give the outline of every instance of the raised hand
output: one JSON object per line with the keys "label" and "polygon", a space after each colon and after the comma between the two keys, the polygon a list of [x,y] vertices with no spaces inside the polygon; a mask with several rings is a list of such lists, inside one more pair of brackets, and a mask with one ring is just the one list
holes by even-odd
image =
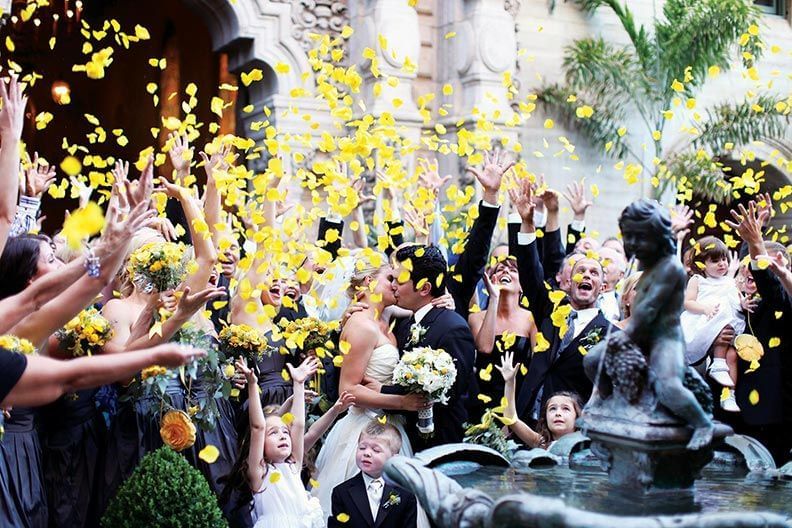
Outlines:
{"label": "raised hand", "polygon": [[671,208],[671,228],[676,237],[678,243],[682,242],[690,231],[690,226],[694,223],[693,218],[694,212],[685,204],[678,204]]}
{"label": "raised hand", "polygon": [[176,309],[175,313],[179,313],[188,318],[194,314],[208,302],[225,296],[227,292],[222,288],[210,287],[192,294],[190,287],[184,287]]}
{"label": "raised hand", "polygon": [[28,98],[22,95],[24,88],[24,83],[19,83],[16,73],[11,72],[9,78],[0,80],[0,100],[2,100],[2,107],[0,110],[0,136],[5,141],[12,139],[17,140],[21,138],[24,122],[24,114]]}
{"label": "raised hand", "polygon": [[520,363],[513,365],[513,357],[514,353],[511,351],[507,351],[501,358],[501,366],[495,365],[495,367],[501,374],[506,382],[514,379],[520,367]]}
{"label": "raised hand", "polygon": [[[55,179],[56,173],[55,168],[43,161],[40,162],[36,151],[30,165],[23,171],[24,185],[20,185],[20,192],[25,195],[31,197],[40,197]],[[81,202],[81,208],[85,205]]]}
{"label": "raised hand", "polygon": [[584,220],[586,211],[594,203],[585,198],[585,191],[582,182],[574,182],[567,186],[566,190],[563,194],[564,198],[569,202],[570,206],[573,211],[575,220]]}
{"label": "raised hand", "polygon": [[770,193],[766,192],[757,196],[757,210],[760,215],[761,214],[765,213],[763,225],[765,225],[773,215],[773,206],[772,199]]}
{"label": "raised hand", "polygon": [[517,161],[511,160],[506,152],[498,148],[491,152],[484,152],[484,162],[481,169],[470,166],[465,169],[472,173],[483,187],[484,191],[484,198],[487,202],[494,203],[497,199],[497,194],[500,188],[504,174],[514,166]]}
{"label": "raised hand", "polygon": [[[428,237],[429,231],[426,217],[418,211],[416,210],[415,206],[410,203],[406,203],[402,211],[403,218],[406,223],[412,227],[416,234],[416,238],[423,237]],[[422,242],[425,243],[426,239]]]}
{"label": "raised hand", "polygon": [[500,287],[493,284],[488,274],[484,273],[483,277],[482,277],[489,296],[490,303],[496,303],[496,304],[490,304],[493,308],[497,307],[497,302],[499,300],[500,292]]}
{"label": "raised hand", "polygon": [[236,161],[239,155],[235,154],[229,162],[228,158],[231,151],[231,145],[224,145],[210,156],[205,152],[201,151],[199,154],[203,161],[206,174],[209,179],[214,180],[213,173],[217,171],[227,171]]}
{"label": "raised hand", "polygon": [[[126,197],[130,207],[134,207],[139,204],[144,203],[149,204],[153,190],[153,173],[154,155],[150,154],[145,167],[138,181],[134,182],[127,182],[126,187]],[[117,164],[113,173],[116,175]],[[128,163],[125,169],[128,173]]]}
{"label": "raised hand", "polygon": [[727,225],[735,229],[740,236],[744,240],[749,244],[762,245],[762,227],[769,218],[770,213],[766,208],[758,212],[755,201],[751,201],[747,210],[742,204],[738,204],[739,213],[733,209],[729,212],[735,221],[726,220]]}
{"label": "raised hand", "polygon": [[368,202],[372,202],[376,200],[376,197],[373,195],[364,193],[365,182],[365,178],[361,176],[353,182],[351,186],[354,191],[358,197],[358,206],[362,205]]}
{"label": "raised hand", "polygon": [[96,256],[102,259],[114,253],[120,249],[125,249],[135,233],[142,228],[149,226],[155,213],[153,210],[148,210],[148,203],[140,203],[127,214],[122,210],[117,200],[111,200],[108,205],[104,229],[98,242],[94,247]]}
{"label": "raised hand", "polygon": [[333,409],[338,413],[344,412],[355,403],[355,395],[347,391],[343,391],[339,396],[338,400],[334,403]]}
{"label": "raised hand", "polygon": [[417,161],[422,169],[419,179],[420,185],[430,191],[436,196],[437,196],[444,185],[451,179],[451,174],[441,178],[439,175],[438,167],[438,163],[436,159],[431,161],[421,158]]}
{"label": "raised hand", "polygon": [[286,364],[293,381],[298,384],[302,384],[317,371],[321,364],[316,357],[308,357],[301,363],[299,367],[294,367],[290,364]]}
{"label": "raised hand", "polygon": [[238,358],[235,362],[235,367],[236,371],[243,375],[248,384],[254,385],[258,382],[257,377],[253,369],[249,368],[247,364],[247,360],[244,358]]}
{"label": "raised hand", "polygon": [[207,353],[203,350],[175,343],[168,343],[157,346],[151,350],[155,352],[156,364],[169,368],[176,368],[185,365],[198,358],[204,357]]}
{"label": "raised hand", "polygon": [[175,226],[173,224],[167,217],[156,217],[152,219],[150,227],[154,229],[160,233],[166,241],[173,242],[179,238],[176,232]]}
{"label": "raised hand", "polygon": [[[72,189],[77,191],[79,202],[79,207],[84,208],[89,202],[94,189],[89,185],[77,178],[72,176],[69,179],[72,186]],[[117,200],[119,195],[111,194],[112,199],[114,195]],[[123,210],[128,213],[128,207],[124,207]],[[127,203],[125,199],[123,203]]]}
{"label": "raised hand", "polygon": [[740,303],[741,307],[745,312],[750,313],[754,313],[754,310],[758,307],[759,301],[759,297],[755,295],[750,295],[750,296],[740,293]]}
{"label": "raised hand", "polygon": [[521,218],[524,225],[529,228],[529,232],[534,229],[534,223],[533,216],[535,205],[533,198],[534,194],[533,184],[526,178],[517,182],[517,187],[509,189],[509,196],[512,204]]}
{"label": "raised hand", "polygon": [[169,156],[172,164],[177,173],[177,177],[182,177],[187,175],[193,158],[193,149],[189,146],[189,142],[186,134],[180,135],[174,131],[169,134],[168,140],[171,141],[171,147],[169,150]]}

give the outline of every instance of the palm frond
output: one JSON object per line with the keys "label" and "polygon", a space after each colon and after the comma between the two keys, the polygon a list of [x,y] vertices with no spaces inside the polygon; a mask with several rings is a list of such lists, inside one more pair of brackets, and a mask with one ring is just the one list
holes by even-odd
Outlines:
{"label": "palm frond", "polygon": [[593,12],[600,7],[609,7],[619,19],[624,29],[628,35],[635,49],[636,54],[640,61],[643,67],[645,72],[649,73],[655,69],[657,57],[655,48],[643,26],[637,27],[631,11],[627,7],[626,2],[623,6],[618,0],[575,0],[585,10],[589,12]]}
{"label": "palm frond", "polygon": [[[594,146],[604,149],[608,143],[613,142],[608,152],[611,156],[622,158],[628,154],[628,147],[623,138],[618,135],[618,131],[624,118],[623,108],[616,105],[603,104],[602,101],[583,93],[574,91],[570,87],[555,84],[543,87],[537,94],[537,99],[543,103],[546,110],[550,110],[553,114],[559,116],[566,127],[580,132]],[[594,110],[594,114],[588,118],[578,118],[576,112],[577,108],[583,105],[591,106]],[[575,96],[575,102],[570,102],[570,96]]]}
{"label": "palm frond", "polygon": [[[718,66],[724,69],[729,69],[732,46],[748,29],[751,24],[760,24],[761,11],[749,0],[667,0],[664,6],[664,20],[657,21],[655,25],[655,35],[661,71],[665,74],[657,80],[665,87],[668,96],[672,94],[670,86],[674,78],[683,81],[687,67],[693,79],[684,84],[691,86],[700,86],[705,80],[709,66]],[[762,42],[757,38],[752,38],[743,50],[758,58],[762,55]],[[745,59],[747,67],[751,65],[751,59]]]}
{"label": "palm frond", "polygon": [[651,85],[645,77],[637,58],[631,49],[613,45],[600,38],[586,38],[575,41],[565,49],[563,67],[568,85],[575,89],[585,89],[594,93],[606,92],[612,104],[623,104],[629,102],[640,106],[650,96]]}
{"label": "palm frond", "polygon": [[674,184],[679,194],[684,196],[691,190],[696,195],[714,203],[728,203],[731,198],[731,186],[725,178],[722,163],[716,158],[711,157],[708,153],[702,150],[696,151],[689,150],[672,156],[663,163],[659,176],[661,177],[661,194],[667,185]]}
{"label": "palm frond", "polygon": [[693,143],[695,147],[705,147],[711,152],[716,154],[722,152],[725,144],[743,145],[755,140],[770,138],[781,138],[786,134],[790,118],[790,108],[784,104],[786,99],[768,95],[762,95],[750,100],[746,100],[739,103],[724,103],[716,106],[708,111],[706,118],[700,128],[700,133],[695,139]]}

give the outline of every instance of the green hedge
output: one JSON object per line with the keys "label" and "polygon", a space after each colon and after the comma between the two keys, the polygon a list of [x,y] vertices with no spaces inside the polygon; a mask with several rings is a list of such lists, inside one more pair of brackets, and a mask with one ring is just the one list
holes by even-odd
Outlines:
{"label": "green hedge", "polygon": [[188,463],[183,457],[165,445],[159,449],[146,455],[130,477],[121,487],[109,506],[101,521],[102,527],[109,528],[223,528],[228,526],[218,506],[216,498],[202,474]]}

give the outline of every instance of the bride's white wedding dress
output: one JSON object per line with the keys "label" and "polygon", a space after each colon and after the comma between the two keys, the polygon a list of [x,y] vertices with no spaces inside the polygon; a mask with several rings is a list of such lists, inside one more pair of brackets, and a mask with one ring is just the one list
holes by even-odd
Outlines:
{"label": "bride's white wedding dress", "polygon": [[[359,470],[355,462],[355,456],[359,435],[371,420],[385,414],[382,410],[352,407],[346,416],[337,422],[331,430],[316,460],[318,487],[314,487],[310,493],[319,498],[325,517],[331,516],[331,499],[333,488],[357,474]],[[393,372],[400,358],[398,349],[390,343],[379,346],[373,350],[364,374],[383,384],[391,384]],[[402,424],[388,415],[389,422],[397,427],[402,437],[401,455],[412,456],[413,452]]]}

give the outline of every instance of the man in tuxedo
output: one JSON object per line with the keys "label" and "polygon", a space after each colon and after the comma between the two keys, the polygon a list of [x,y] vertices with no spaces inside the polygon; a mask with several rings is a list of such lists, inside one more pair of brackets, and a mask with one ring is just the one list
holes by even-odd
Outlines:
{"label": "man in tuxedo", "polygon": [[[611,326],[596,304],[603,285],[603,270],[600,262],[584,255],[577,259],[571,269],[571,279],[567,298],[559,304],[559,314],[569,310],[564,322],[562,317],[552,317],[556,307],[544,282],[544,273],[537,249],[535,229],[533,222],[533,188],[528,180],[524,180],[520,189],[510,191],[511,199],[522,219],[521,231],[518,235],[517,253],[518,267],[521,285],[535,319],[540,322],[540,331],[549,344],[547,350],[534,350],[529,370],[517,399],[517,411],[520,418],[531,426],[535,425],[545,401],[558,391],[570,391],[578,393],[584,402],[591,396],[592,384],[586,375],[583,366],[583,357],[586,351],[606,336]],[[571,310],[563,307],[564,301],[569,304]]]}
{"label": "man in tuxedo", "polygon": [[[466,404],[473,390],[473,368],[475,361],[475,347],[473,337],[467,322],[454,310],[433,307],[432,300],[444,295],[448,271],[446,262],[440,250],[433,246],[412,245],[396,250],[392,287],[399,306],[412,311],[414,315],[409,318],[397,320],[393,329],[401,353],[417,347],[427,347],[444,350],[453,358],[457,371],[457,376],[447,404],[434,403],[434,434],[429,438],[422,438],[418,433],[416,424],[417,416],[413,413],[408,415],[407,432],[415,452],[438,445],[462,442],[464,434],[462,425],[468,418]],[[379,389],[384,393],[396,394],[405,392],[401,386],[383,386]]]}
{"label": "man in tuxedo", "polygon": [[332,493],[332,514],[328,521],[328,528],[352,527],[357,528],[415,528],[417,520],[417,503],[415,495],[406,490],[395,487],[385,481],[382,477],[383,468],[387,460],[399,452],[402,442],[398,430],[391,424],[382,424],[374,419],[360,435],[356,452],[356,464],[361,471],[353,477],[335,487]]}

